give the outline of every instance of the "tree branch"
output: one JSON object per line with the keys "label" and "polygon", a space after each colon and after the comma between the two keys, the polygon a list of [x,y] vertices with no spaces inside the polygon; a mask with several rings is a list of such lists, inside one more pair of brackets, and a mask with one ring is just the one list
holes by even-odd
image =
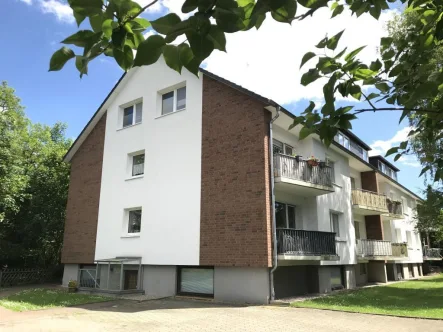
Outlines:
{"label": "tree branch", "polygon": [[153,1],[147,5],[142,8],[141,9],[140,11],[135,14],[135,15],[130,18],[133,19],[137,17],[142,13],[148,8],[150,7],[159,1],[160,0],[155,0]]}
{"label": "tree branch", "polygon": [[379,108],[363,109],[357,110],[353,113],[354,115],[363,113],[368,112],[387,111],[407,111],[423,113],[440,113],[439,111],[435,110],[428,110],[412,109],[402,108],[398,108],[392,107],[394,108]]}

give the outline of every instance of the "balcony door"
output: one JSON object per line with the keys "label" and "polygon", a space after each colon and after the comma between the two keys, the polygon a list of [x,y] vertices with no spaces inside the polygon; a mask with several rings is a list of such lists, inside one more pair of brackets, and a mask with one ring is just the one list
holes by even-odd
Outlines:
{"label": "balcony door", "polygon": [[301,220],[298,220],[296,210],[296,206],[284,203],[277,202],[275,203],[276,219],[276,228],[298,229],[302,229]]}

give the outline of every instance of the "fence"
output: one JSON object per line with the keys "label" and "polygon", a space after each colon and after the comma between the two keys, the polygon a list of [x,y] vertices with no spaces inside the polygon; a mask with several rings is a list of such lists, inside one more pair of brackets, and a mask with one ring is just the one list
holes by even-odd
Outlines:
{"label": "fence", "polygon": [[352,189],[352,200],[353,204],[358,205],[364,206],[370,209],[383,210],[387,212],[388,210],[386,196],[376,193],[360,189]]}
{"label": "fence", "polygon": [[368,256],[392,256],[392,246],[390,241],[374,240],[361,239],[357,241],[357,245],[358,255],[363,257]]}
{"label": "fence", "polygon": [[318,163],[318,166],[310,166],[307,160],[301,160],[300,158],[288,156],[287,155],[275,154],[274,157],[274,161],[275,177],[283,177],[306,182],[318,185],[321,185],[332,188],[332,168],[326,165],[325,162]]}
{"label": "fence", "polygon": [[278,248],[277,250],[279,254],[287,254],[307,256],[328,255],[333,256],[337,255],[335,240],[335,233],[314,231],[287,229],[277,229],[277,244]]}
{"label": "fence", "polygon": [[53,276],[53,269],[24,268],[7,268],[0,271],[0,287],[14,286],[19,285],[25,284],[40,283],[47,281]]}

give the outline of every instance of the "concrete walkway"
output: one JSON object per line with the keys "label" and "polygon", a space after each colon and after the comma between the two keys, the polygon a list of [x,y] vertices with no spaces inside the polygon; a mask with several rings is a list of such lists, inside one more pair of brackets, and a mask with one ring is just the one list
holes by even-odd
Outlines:
{"label": "concrete walkway", "polygon": [[321,331],[336,332],[341,331],[354,332],[387,331],[391,332],[418,331],[424,331],[443,332],[443,322],[439,321],[401,318],[347,313],[309,309],[301,309],[265,306],[236,307],[199,301],[168,299],[141,302],[122,300],[76,307],[19,313],[6,313],[4,310],[0,311],[0,331],[111,331],[227,331],[231,332],[242,331],[282,331],[316,332]]}

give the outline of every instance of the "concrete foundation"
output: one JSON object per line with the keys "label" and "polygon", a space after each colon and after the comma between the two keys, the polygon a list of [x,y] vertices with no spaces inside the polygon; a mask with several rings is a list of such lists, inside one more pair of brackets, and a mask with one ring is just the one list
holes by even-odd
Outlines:
{"label": "concrete foundation", "polygon": [[79,265],[77,264],[65,264],[64,266],[64,270],[62,282],[62,286],[67,287],[70,280],[74,280],[77,281],[78,279],[78,275]]}
{"label": "concrete foundation", "polygon": [[356,280],[356,270],[354,265],[346,265],[344,268],[345,278],[344,283],[345,281],[345,285],[344,285],[346,289],[351,289],[356,288],[357,281]]}
{"label": "concrete foundation", "polygon": [[323,266],[318,268],[318,281],[319,293],[328,293],[332,291],[331,278],[331,274],[330,267],[327,266]]}
{"label": "concrete foundation", "polygon": [[418,264],[413,264],[413,270],[414,278],[416,278],[420,276],[419,273],[419,271]]}
{"label": "concrete foundation", "polygon": [[368,268],[368,264],[364,263],[360,263],[354,266],[356,278],[356,284],[357,286],[361,286],[367,284],[368,282],[368,272],[367,274]]}
{"label": "concrete foundation", "polygon": [[176,266],[165,266],[143,265],[143,288],[146,295],[162,297],[174,296],[176,293],[177,275],[176,277],[177,270]]}
{"label": "concrete foundation", "polygon": [[423,276],[423,269],[422,264],[419,264],[419,275],[422,276]]}
{"label": "concrete foundation", "polygon": [[384,262],[382,262],[372,261],[368,263],[368,281],[371,282],[376,282],[385,283],[388,281],[387,276],[386,266]]}
{"label": "concrete foundation", "polygon": [[269,303],[270,296],[269,291],[269,268],[254,268],[232,267],[214,267],[214,298],[216,301],[240,303],[263,304]]}
{"label": "concrete foundation", "polygon": [[410,277],[408,266],[408,264],[402,264],[403,271],[403,275],[404,279],[409,279]]}

